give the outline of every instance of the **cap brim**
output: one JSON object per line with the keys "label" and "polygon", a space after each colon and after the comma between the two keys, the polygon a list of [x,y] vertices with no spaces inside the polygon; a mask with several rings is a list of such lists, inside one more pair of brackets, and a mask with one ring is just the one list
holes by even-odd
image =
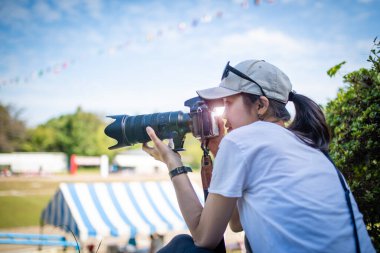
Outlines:
{"label": "cap brim", "polygon": [[240,91],[231,90],[226,88],[220,87],[216,87],[212,88],[201,90],[196,91],[199,96],[204,99],[209,100],[214,100],[221,99],[225,97],[226,97],[241,93],[240,92]]}

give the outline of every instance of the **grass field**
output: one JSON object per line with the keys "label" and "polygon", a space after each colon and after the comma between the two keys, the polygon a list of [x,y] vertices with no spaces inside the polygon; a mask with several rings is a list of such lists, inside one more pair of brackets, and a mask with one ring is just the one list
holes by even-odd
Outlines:
{"label": "grass field", "polygon": [[60,182],[48,182],[26,179],[28,180],[17,180],[1,181],[0,186],[0,228],[20,227],[27,226],[38,226],[39,224],[40,215],[43,209],[47,204],[57,188]]}
{"label": "grass field", "polygon": [[4,196],[0,197],[0,228],[18,227],[31,226],[35,226],[39,225],[40,214],[43,209],[47,204],[51,197],[50,195],[36,196],[31,195],[29,196]]}

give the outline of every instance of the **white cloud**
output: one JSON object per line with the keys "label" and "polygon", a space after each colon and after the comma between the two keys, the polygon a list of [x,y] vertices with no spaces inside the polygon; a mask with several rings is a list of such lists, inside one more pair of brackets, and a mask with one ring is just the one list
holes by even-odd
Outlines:
{"label": "white cloud", "polygon": [[[318,103],[324,104],[330,99],[334,98],[339,87],[342,87],[342,80],[341,76],[358,68],[363,66],[366,62],[358,56],[358,52],[367,51],[368,45],[368,41],[347,41],[340,38],[332,38],[328,41],[319,40],[315,41],[301,36],[295,37],[278,30],[269,30],[263,27],[261,27],[242,33],[238,33],[227,35],[219,39],[216,44],[208,43],[209,45],[205,50],[210,58],[223,56],[234,64],[246,59],[264,59],[281,68],[284,72],[288,74],[293,83],[294,87],[299,93],[304,94],[314,99]],[[347,63],[335,78],[330,78],[326,73],[329,68],[343,61],[345,59]],[[206,41],[202,45],[207,45]]]}
{"label": "white cloud", "polygon": [[[295,54],[305,54],[307,51],[307,46],[301,41],[295,39],[279,31],[269,31],[264,28],[257,28],[248,31],[245,33],[234,34],[223,37],[219,42],[217,46],[213,48],[214,53],[218,54],[224,51],[225,53],[228,48],[228,52],[238,52],[245,49],[255,53],[265,52],[265,54],[273,54],[274,51],[278,56],[284,55]],[[236,50],[230,50],[232,49],[238,49]]]}
{"label": "white cloud", "polygon": [[280,1],[283,2],[285,4],[292,4],[294,3],[304,5],[309,1],[306,0],[284,0]]}
{"label": "white cloud", "polygon": [[373,2],[373,0],[358,0],[358,3],[364,4],[368,4]]}
{"label": "white cloud", "polygon": [[25,7],[21,5],[16,1],[7,1],[6,3],[2,3],[0,6],[0,22],[3,23],[10,24],[10,25],[15,21],[24,21],[29,20],[31,16],[29,10]]}
{"label": "white cloud", "polygon": [[56,1],[55,3],[58,7],[61,10],[67,13],[76,13],[77,11],[77,6],[80,4],[80,0],[66,0],[64,1]]}
{"label": "white cloud", "polygon": [[361,40],[355,41],[353,46],[354,46],[355,51],[364,52],[369,54],[370,51],[373,46],[373,39],[375,38],[370,38],[367,40]]}
{"label": "white cloud", "polygon": [[87,0],[85,1],[87,9],[89,10],[89,14],[94,18],[99,18],[103,15],[101,15],[102,11],[102,4],[101,0]]}
{"label": "white cloud", "polygon": [[49,5],[46,1],[42,0],[41,0],[37,2],[36,3],[33,7],[35,13],[34,14],[48,22],[55,21],[59,20],[61,17],[60,13],[54,10]]}
{"label": "white cloud", "polygon": [[364,21],[368,19],[372,16],[375,15],[375,16],[379,15],[377,13],[373,13],[369,11],[366,11],[358,13],[356,15],[351,18],[357,22]]}

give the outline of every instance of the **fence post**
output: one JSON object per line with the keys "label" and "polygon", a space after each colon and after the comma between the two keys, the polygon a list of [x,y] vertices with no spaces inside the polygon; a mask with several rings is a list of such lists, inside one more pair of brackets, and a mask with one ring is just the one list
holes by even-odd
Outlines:
{"label": "fence post", "polygon": [[76,159],[76,155],[74,154],[73,153],[70,157],[70,174],[74,174],[72,175],[76,174],[78,165],[77,166]]}
{"label": "fence post", "polygon": [[100,172],[102,177],[108,177],[109,171],[109,159],[107,155],[102,155],[100,159]]}

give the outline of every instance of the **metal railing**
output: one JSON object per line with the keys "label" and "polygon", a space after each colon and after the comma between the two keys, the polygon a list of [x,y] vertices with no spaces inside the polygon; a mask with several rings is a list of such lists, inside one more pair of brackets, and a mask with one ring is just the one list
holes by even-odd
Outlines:
{"label": "metal railing", "polygon": [[45,246],[62,246],[65,251],[68,247],[72,247],[79,251],[80,247],[79,243],[72,241],[67,241],[65,237],[61,235],[52,235],[34,234],[12,233],[0,233],[0,244],[26,245],[35,245],[40,247]]}

